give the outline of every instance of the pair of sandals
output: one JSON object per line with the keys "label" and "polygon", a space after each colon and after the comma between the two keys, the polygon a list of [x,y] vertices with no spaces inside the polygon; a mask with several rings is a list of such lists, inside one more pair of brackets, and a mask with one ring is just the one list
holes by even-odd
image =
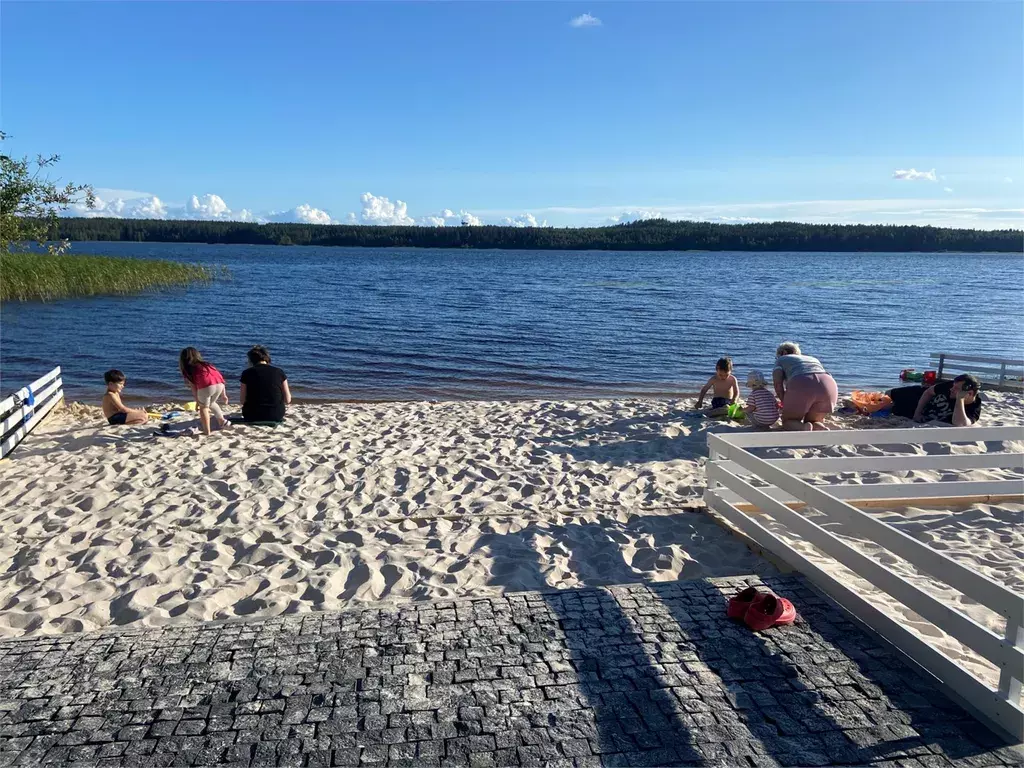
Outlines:
{"label": "pair of sandals", "polygon": [[792,603],[787,599],[779,597],[769,592],[761,592],[755,587],[750,586],[741,591],[728,601],[727,614],[729,618],[741,620],[753,631],[762,631],[771,627],[795,623],[796,611]]}

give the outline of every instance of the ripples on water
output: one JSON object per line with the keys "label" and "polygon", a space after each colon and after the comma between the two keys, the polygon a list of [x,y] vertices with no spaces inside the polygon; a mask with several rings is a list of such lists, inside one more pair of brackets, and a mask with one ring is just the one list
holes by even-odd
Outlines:
{"label": "ripples on water", "polygon": [[78,243],[74,252],[171,258],[229,267],[233,279],[205,287],[137,296],[4,305],[0,322],[0,387],[6,394],[59,363],[70,398],[97,400],[103,391],[102,372],[111,367],[123,368],[130,382],[126,393],[147,401],[183,397],[175,360],[180,347],[194,344],[234,382],[245,364],[246,349],[263,342],[289,376],[295,395],[304,399],[541,398],[676,394],[693,390],[711,374],[718,356],[732,355],[741,377],[750,366],[770,370],[776,344],[793,338],[824,362],[843,387],[893,385],[902,367],[926,367],[929,352],[952,351],[997,355],[1019,352],[1024,336],[1020,289],[1024,260],[1019,255],[568,252],[403,250],[114,243]]}

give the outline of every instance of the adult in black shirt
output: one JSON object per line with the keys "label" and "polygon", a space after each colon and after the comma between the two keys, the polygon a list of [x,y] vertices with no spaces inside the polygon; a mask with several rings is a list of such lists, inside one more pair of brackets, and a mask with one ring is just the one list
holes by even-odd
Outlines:
{"label": "adult in black shirt", "polygon": [[957,426],[971,426],[979,420],[981,414],[983,399],[979,391],[980,383],[977,378],[969,374],[962,374],[951,380],[941,381],[929,388],[916,386],[895,389],[890,392],[893,402],[893,414],[911,417],[917,422],[938,421]]}
{"label": "adult in black shirt", "polygon": [[285,408],[291,401],[291,395],[285,372],[281,369],[270,364],[271,360],[269,352],[265,347],[256,345],[246,354],[251,365],[241,375],[241,388],[240,397],[243,419],[247,422],[281,422],[285,416]]}

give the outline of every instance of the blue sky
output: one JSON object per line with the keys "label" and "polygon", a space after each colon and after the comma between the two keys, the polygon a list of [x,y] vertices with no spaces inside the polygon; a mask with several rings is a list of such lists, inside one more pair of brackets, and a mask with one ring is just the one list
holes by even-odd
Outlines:
{"label": "blue sky", "polygon": [[2,23],[2,117],[11,153],[61,152],[60,176],[96,186],[106,214],[422,223],[503,222],[591,225],[651,215],[718,220],[884,221],[984,227],[1024,225],[1024,12],[1020,3],[742,2],[582,3],[514,2],[214,3],[8,2]]}

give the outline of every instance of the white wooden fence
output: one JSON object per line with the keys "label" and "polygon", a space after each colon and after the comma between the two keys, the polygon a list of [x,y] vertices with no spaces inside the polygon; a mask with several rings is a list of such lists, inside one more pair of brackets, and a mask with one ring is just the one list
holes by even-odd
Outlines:
{"label": "white wooden fence", "polygon": [[952,378],[961,373],[972,373],[990,388],[1018,390],[1024,388],[1024,358],[1019,357],[1015,359],[961,355],[945,353],[931,353],[930,358],[937,367],[937,379]]}
{"label": "white wooden fence", "polygon": [[[1019,702],[1024,671],[1024,597],[857,508],[872,506],[938,505],[949,506],[980,501],[1024,500],[1024,480],[1015,480],[813,485],[796,474],[871,470],[895,472],[912,469],[946,469],[997,468],[1024,469],[1024,454],[1004,450],[978,454],[906,455],[806,458],[760,458],[749,450],[755,448],[804,448],[844,445],[891,446],[913,444],[1024,441],[1023,427],[969,427],[959,428],[709,434],[706,504],[760,545],[808,577],[844,607],[944,683],[954,696],[1001,732],[1024,742],[1024,713]],[[998,688],[994,689],[875,606],[871,601],[784,541],[766,526],[765,514],[941,629],[1001,669]],[[879,562],[838,538],[834,533],[866,538],[1005,618],[1006,630],[1001,636],[928,593]],[[798,512],[802,508],[813,508],[820,516],[809,518]]]}
{"label": "white wooden fence", "polygon": [[61,368],[57,367],[22,389],[0,402],[0,458],[6,457],[18,444],[63,398]]}

